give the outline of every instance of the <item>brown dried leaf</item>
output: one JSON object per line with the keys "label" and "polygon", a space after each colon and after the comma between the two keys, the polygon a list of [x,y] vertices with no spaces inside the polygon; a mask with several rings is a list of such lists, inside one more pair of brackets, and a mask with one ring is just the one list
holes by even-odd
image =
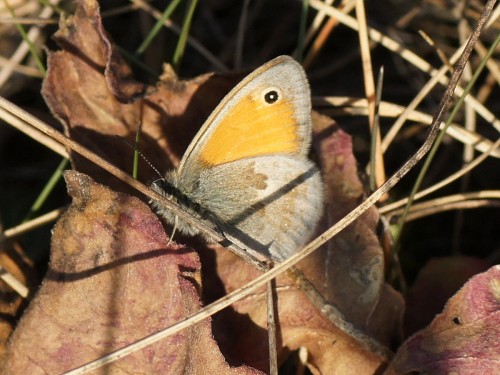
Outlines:
{"label": "brown dried leaf", "polygon": [[441,314],[437,316],[429,326],[413,335],[400,348],[391,366],[400,373],[408,373],[414,371],[435,374],[480,374],[489,375],[498,374],[500,370],[500,266],[495,266],[483,273],[475,276],[468,281],[461,290],[450,299]]}
{"label": "brown dried leaf", "polygon": [[[206,117],[237,80],[236,77],[215,78],[211,73],[189,81],[179,81],[168,65],[156,88],[146,88],[132,79],[129,68],[116,51],[116,47],[103,29],[97,3],[92,0],[80,1],[75,14],[61,21],[60,29],[54,37],[62,50],[48,53],[48,72],[43,84],[42,94],[53,114],[61,120],[69,137],[85,146],[124,171],[132,171],[133,150],[118,137],[126,138],[134,144],[136,131],[141,126],[140,150],[156,168],[163,172],[176,165],[188,144]],[[121,183],[107,173],[76,154],[71,154],[74,168],[90,175],[99,182],[128,191]],[[150,167],[143,163],[139,169],[139,178],[147,182],[156,177]],[[148,94],[142,99],[134,101],[142,91]]]}
{"label": "brown dried leaf", "polygon": [[[77,6],[76,15],[61,19],[60,28],[53,38],[64,50],[48,53],[48,71],[43,83],[42,93],[51,111],[65,126],[65,133],[75,141],[79,142],[122,169],[130,171],[130,161],[125,159],[122,155],[131,154],[130,148],[115,135],[132,139],[131,131],[140,123],[140,103],[124,104],[117,99],[110,88],[104,74],[108,69],[108,58],[111,54],[107,37],[103,31],[96,1],[82,1]],[[72,154],[72,160],[75,168],[88,174],[101,181],[109,181],[109,175],[99,178],[104,172],[76,154]],[[115,157],[109,157],[112,152]]]}
{"label": "brown dried leaf", "polygon": [[[346,319],[358,329],[387,345],[399,334],[403,309],[403,298],[383,281],[384,270],[383,252],[375,233],[378,216],[376,210],[372,209],[336,237],[325,247],[317,251],[297,266],[306,275],[326,301],[340,309]],[[277,279],[277,294],[280,358],[284,359],[289,350],[305,347],[309,353],[309,368],[315,373],[367,374],[374,373],[385,364],[387,359],[366,349],[364,345],[337,327],[313,304],[304,293],[298,290],[292,279],[285,276]],[[327,211],[329,226],[356,206],[363,197],[363,190],[357,175],[356,162],[352,154],[351,139],[325,116],[313,115],[318,149],[325,173],[329,200]],[[265,290],[262,290],[234,304],[232,310],[222,312],[214,321],[214,330],[226,358],[231,358],[234,364],[243,362],[267,372],[267,346],[261,344],[267,340]],[[252,269],[222,248],[216,248],[215,260],[212,253],[203,253],[202,261],[205,266],[215,263],[213,276],[204,271],[204,286],[207,299],[215,299],[242,286],[257,276],[258,272]]]}
{"label": "brown dried leaf", "polygon": [[[379,216],[376,208],[372,207],[346,229],[328,243],[322,260],[316,263],[319,268],[303,272],[311,279],[327,300],[341,310],[356,327],[387,345],[396,337],[402,321],[403,303],[401,295],[393,290],[384,280],[384,253],[377,235],[377,226],[379,222]],[[351,137],[345,133],[329,118],[325,116],[314,115],[314,131],[316,138],[316,148],[319,155],[326,187],[327,219],[326,227],[330,227],[359,205],[365,197],[363,187],[358,175],[357,162],[352,152]]]}
{"label": "brown dried leaf", "polygon": [[[354,339],[330,322],[327,317],[312,304],[306,294],[298,290],[292,279],[284,276],[277,279],[277,300],[279,331],[278,338],[278,356],[280,361],[284,361],[289,352],[304,347],[309,351],[308,366],[314,373],[328,374],[332,373],[351,374],[371,374],[384,364],[384,359],[378,355],[368,351]],[[229,362],[234,365],[244,363],[264,371],[268,371],[268,358],[266,316],[267,311],[265,290],[263,288],[252,295],[233,304],[231,309],[224,310],[214,320],[214,333],[223,353]],[[224,290],[230,292],[255,278],[259,273],[222,248],[216,250],[216,267]]]}
{"label": "brown dried leaf", "polygon": [[[169,326],[201,307],[197,291],[200,267],[196,253],[184,247],[170,244],[158,218],[138,199],[114,192],[92,181],[88,176],[75,172],[66,172],[68,190],[74,202],[56,225],[52,239],[51,260],[43,285],[14,332],[7,351],[2,374],[53,374],[67,371]],[[211,335],[210,319],[193,326],[110,365],[107,369],[115,374],[159,373],[177,374],[196,373],[256,373],[253,369],[246,368],[232,369],[227,365]]]}

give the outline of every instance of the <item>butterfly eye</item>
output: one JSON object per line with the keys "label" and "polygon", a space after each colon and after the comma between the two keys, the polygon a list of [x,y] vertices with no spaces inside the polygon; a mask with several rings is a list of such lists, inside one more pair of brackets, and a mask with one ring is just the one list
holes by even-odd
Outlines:
{"label": "butterfly eye", "polygon": [[281,91],[278,89],[274,87],[270,88],[269,88],[264,91],[263,96],[264,101],[268,104],[272,104],[276,102],[281,99]]}

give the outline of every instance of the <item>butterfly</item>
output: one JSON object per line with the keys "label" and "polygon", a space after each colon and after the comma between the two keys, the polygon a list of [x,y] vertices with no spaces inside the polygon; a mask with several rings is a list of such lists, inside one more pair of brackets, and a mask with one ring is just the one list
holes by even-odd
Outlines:
{"label": "butterfly", "polygon": [[[164,179],[155,180],[151,186],[153,190],[177,202],[183,209],[207,223],[239,247],[255,250],[278,261],[282,261],[298,251],[311,237],[323,212],[323,184],[319,169],[308,158],[312,134],[311,106],[310,91],[306,75],[300,64],[288,56],[280,56],[270,61],[252,72],[227,94],[205,122],[188,147],[177,169],[167,173]],[[158,214],[184,234],[191,235],[200,234],[195,227],[181,221],[177,216],[154,200],[152,204]]]}

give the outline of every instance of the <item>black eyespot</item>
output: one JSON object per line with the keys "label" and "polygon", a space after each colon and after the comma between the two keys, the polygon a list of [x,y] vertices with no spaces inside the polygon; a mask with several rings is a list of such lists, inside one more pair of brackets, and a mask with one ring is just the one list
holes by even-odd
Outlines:
{"label": "black eyespot", "polygon": [[453,318],[453,323],[457,325],[461,325],[462,324],[461,319],[457,316]]}
{"label": "black eyespot", "polygon": [[264,98],[265,102],[269,104],[275,103],[280,97],[280,95],[278,91],[274,89],[271,89],[265,93]]}

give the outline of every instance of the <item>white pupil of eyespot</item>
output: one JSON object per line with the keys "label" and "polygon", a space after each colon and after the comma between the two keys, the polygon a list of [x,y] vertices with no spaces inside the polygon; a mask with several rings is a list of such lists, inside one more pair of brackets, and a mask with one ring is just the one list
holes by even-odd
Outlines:
{"label": "white pupil of eyespot", "polygon": [[278,91],[274,90],[269,90],[271,91],[266,92],[264,96],[264,99],[266,103],[271,104],[275,102],[279,99],[279,95]]}

